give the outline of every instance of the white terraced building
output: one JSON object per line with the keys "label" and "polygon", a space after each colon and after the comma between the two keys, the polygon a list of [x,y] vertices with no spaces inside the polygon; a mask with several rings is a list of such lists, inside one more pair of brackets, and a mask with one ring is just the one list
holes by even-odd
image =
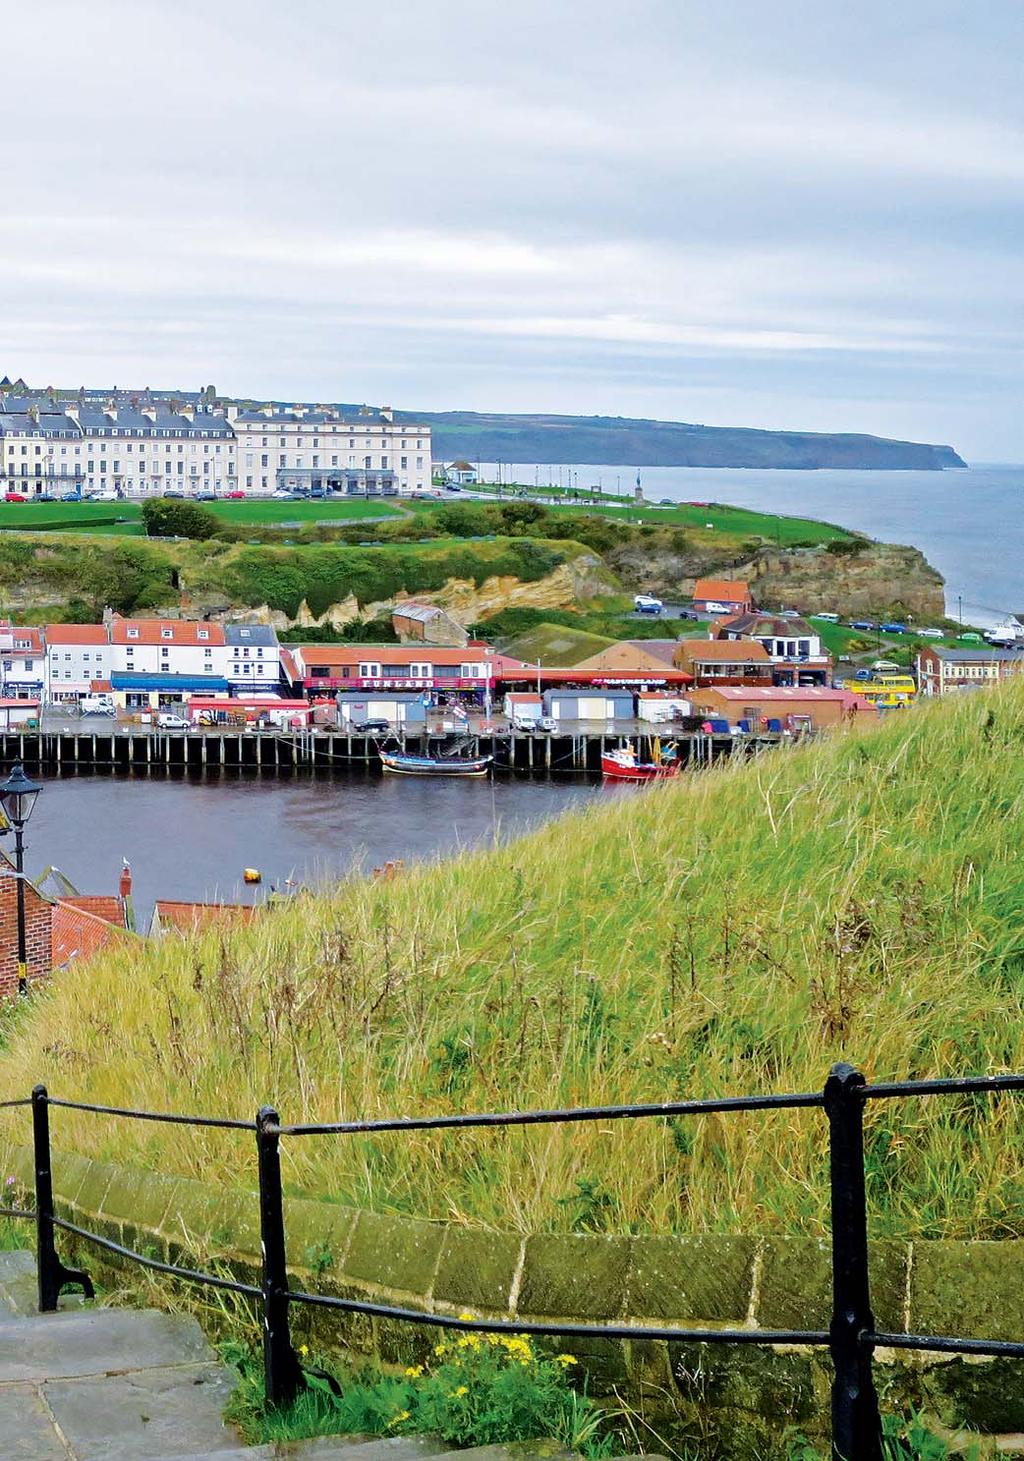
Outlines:
{"label": "white terraced building", "polygon": [[431,445],[429,426],[396,422],[389,408],[376,413],[364,410],[345,418],[335,408],[277,407],[243,410],[234,405],[124,395],[66,402],[47,397],[0,392],[0,492],[27,495],[101,492],[115,497],[160,495],[166,492],[265,495],[283,489],[375,496],[396,495],[430,487]]}

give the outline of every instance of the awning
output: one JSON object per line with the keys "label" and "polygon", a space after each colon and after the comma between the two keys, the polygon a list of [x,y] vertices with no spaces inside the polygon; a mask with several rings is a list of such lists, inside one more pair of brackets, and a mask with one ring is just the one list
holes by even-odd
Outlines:
{"label": "awning", "polygon": [[210,675],[194,675],[127,672],[111,674],[111,688],[116,691],[150,690],[181,693],[211,691],[228,692],[229,686],[227,679]]}

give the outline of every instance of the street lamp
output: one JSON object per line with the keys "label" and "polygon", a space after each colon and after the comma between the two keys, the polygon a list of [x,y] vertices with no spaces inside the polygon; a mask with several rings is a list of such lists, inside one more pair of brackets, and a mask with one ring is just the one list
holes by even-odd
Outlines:
{"label": "street lamp", "polygon": [[42,786],[27,777],[21,764],[16,764],[5,781],[0,784],[0,802],[7,824],[4,831],[13,826],[15,833],[15,862],[17,877],[18,962],[18,993],[27,993],[27,950],[24,885],[24,859],[23,828],[29,819]]}

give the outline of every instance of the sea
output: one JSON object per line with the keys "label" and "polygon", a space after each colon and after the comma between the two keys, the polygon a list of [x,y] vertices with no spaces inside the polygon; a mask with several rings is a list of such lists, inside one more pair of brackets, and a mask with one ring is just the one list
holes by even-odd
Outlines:
{"label": "sea", "polygon": [[[963,469],[936,472],[903,471],[716,469],[649,467],[640,469],[642,490],[648,501],[714,501],[763,511],[825,519],[884,541],[908,544],[920,549],[945,580],[947,614],[982,627],[1002,621],[1008,614],[1024,612],[1024,465],[979,464]],[[599,488],[632,497],[637,469],[588,463],[565,466],[502,463],[502,481]],[[496,480],[497,464],[480,464],[484,480]]]}

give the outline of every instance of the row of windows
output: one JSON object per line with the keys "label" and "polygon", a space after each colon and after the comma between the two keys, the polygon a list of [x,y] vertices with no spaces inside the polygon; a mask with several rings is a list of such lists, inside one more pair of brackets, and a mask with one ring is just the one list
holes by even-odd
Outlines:
{"label": "row of windows", "polygon": [[[244,428],[240,428],[238,432],[238,440],[244,440],[247,446],[251,444],[245,437],[257,434],[246,432]],[[319,436],[313,436],[310,440],[310,444],[313,449],[317,449],[321,445]],[[408,449],[411,438],[400,438],[400,449]],[[381,435],[386,439],[390,436],[393,440],[395,435],[393,431],[389,432],[386,428],[381,428]],[[298,449],[302,449],[304,445],[303,437],[298,436],[293,445]],[[270,435],[262,435],[261,440],[261,445],[266,448],[270,443]],[[367,434],[362,445],[369,447],[375,445],[371,437]],[[348,443],[350,448],[356,448],[356,436],[349,436]],[[421,438],[416,438],[415,443],[415,450],[422,450],[423,442]],[[285,435],[286,428],[281,428],[273,432],[274,437]]]}

